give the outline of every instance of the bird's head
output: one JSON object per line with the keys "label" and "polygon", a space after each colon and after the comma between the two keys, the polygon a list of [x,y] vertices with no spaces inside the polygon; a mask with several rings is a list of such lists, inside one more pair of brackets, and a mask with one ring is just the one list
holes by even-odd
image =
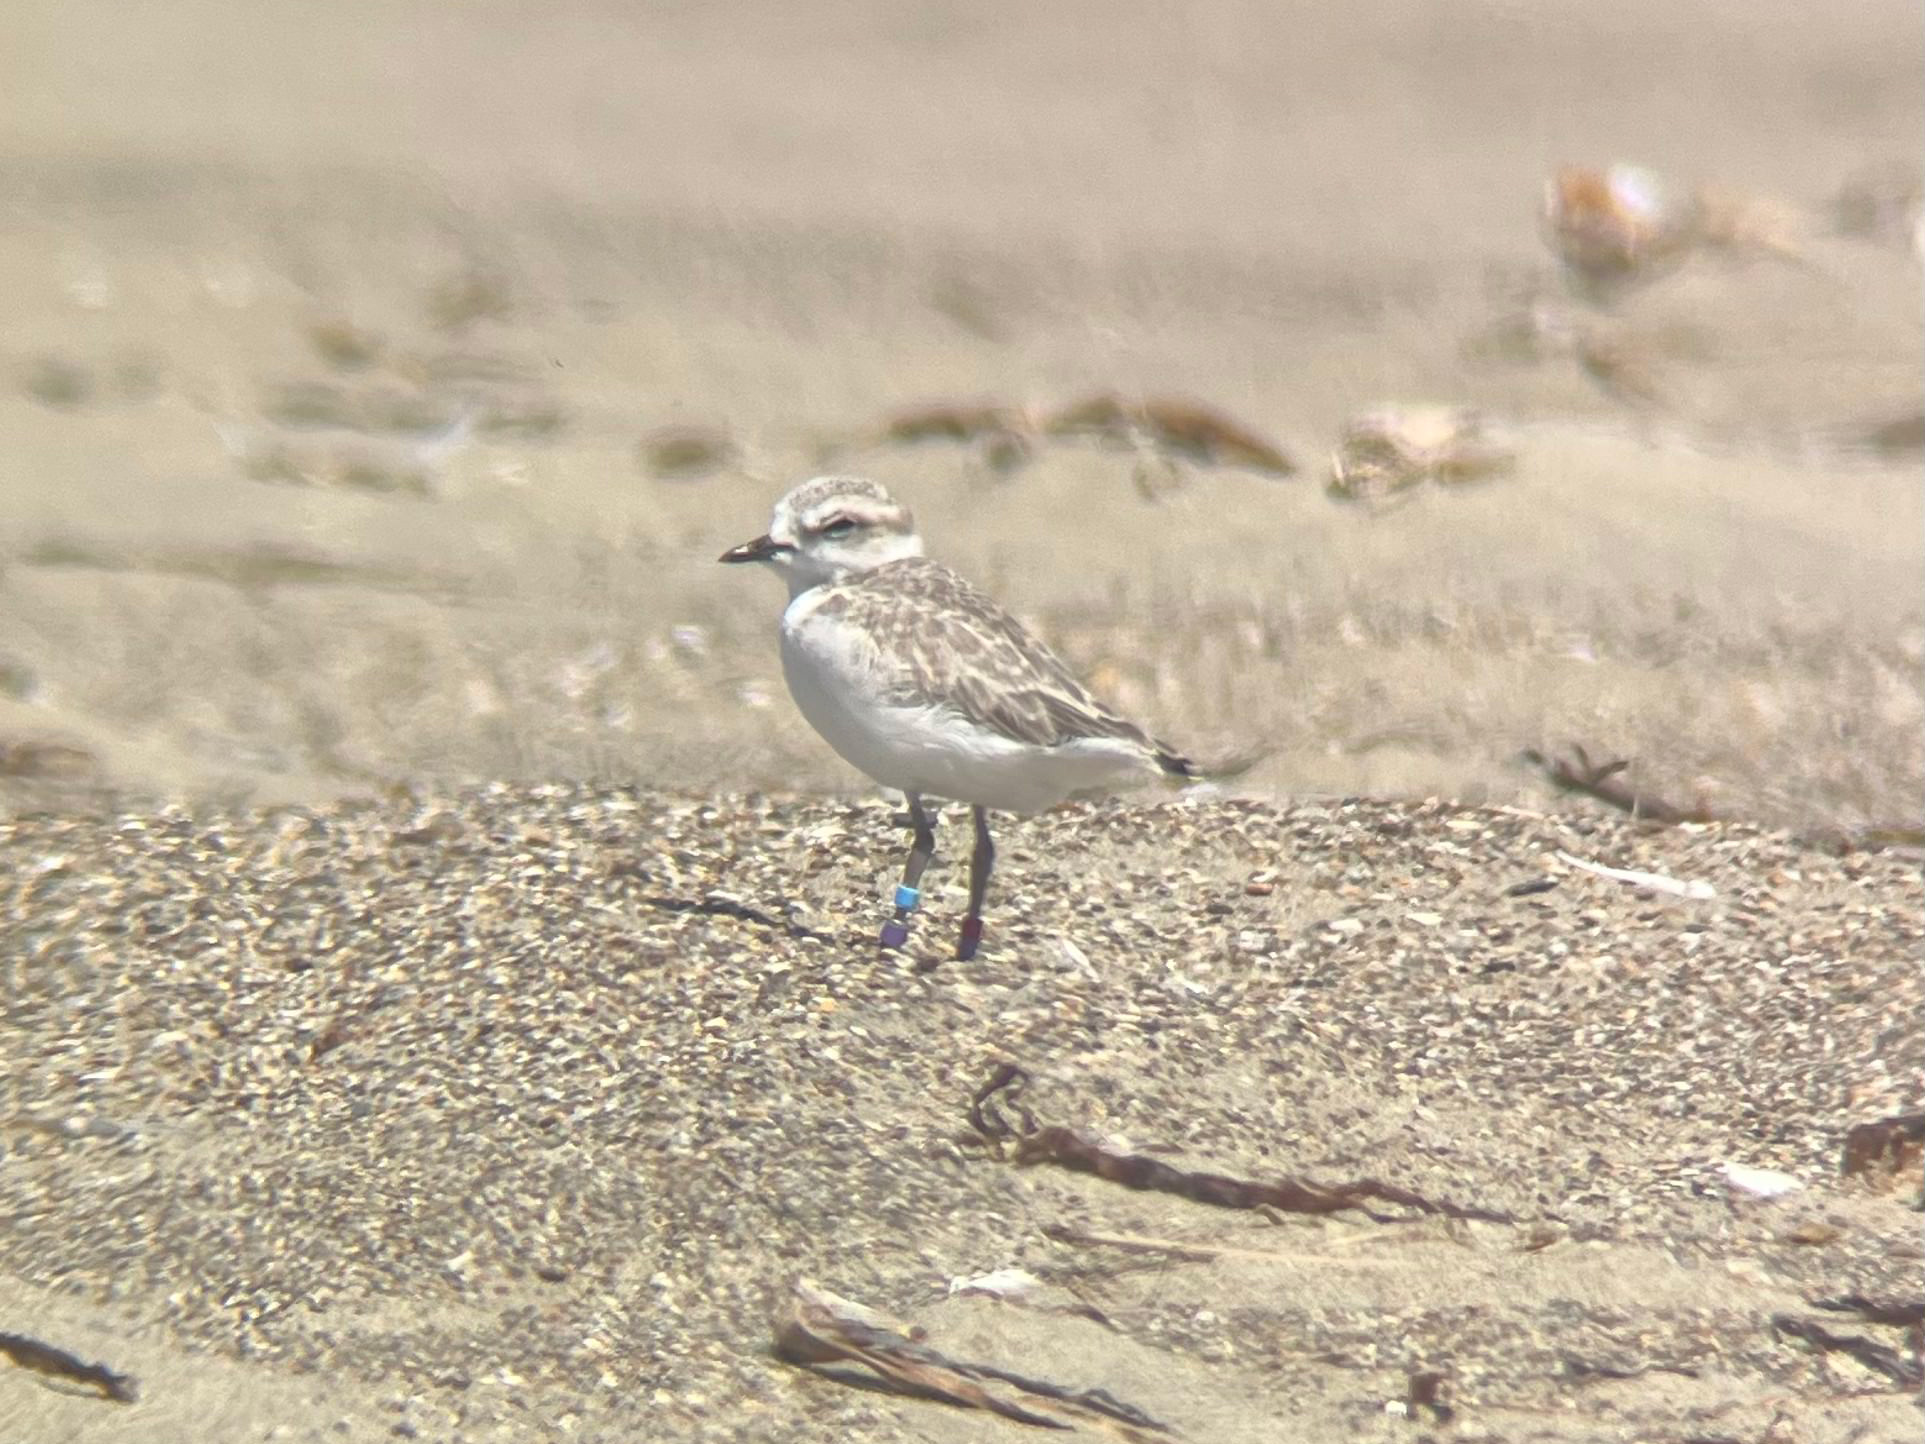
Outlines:
{"label": "bird's head", "polygon": [[836,582],[899,559],[921,555],[923,549],[911,512],[876,482],[848,476],[824,476],[801,483],[777,502],[767,533],[722,553],[721,563],[765,563],[782,574],[793,597],[817,585]]}

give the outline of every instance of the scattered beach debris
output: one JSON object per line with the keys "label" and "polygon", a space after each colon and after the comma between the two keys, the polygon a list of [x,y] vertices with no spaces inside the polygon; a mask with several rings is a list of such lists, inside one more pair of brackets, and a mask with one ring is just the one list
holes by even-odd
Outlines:
{"label": "scattered beach debris", "polygon": [[1007,433],[1032,433],[1035,429],[1034,419],[1022,409],[991,401],[953,403],[938,402],[909,407],[885,417],[876,434],[881,441],[911,443],[927,440],[972,441]]}
{"label": "scattered beach debris", "polygon": [[312,324],[308,330],[308,340],[319,357],[337,370],[351,371],[364,369],[379,360],[386,347],[386,339],[379,333],[341,317]]}
{"label": "scattered beach debris", "polygon": [[139,1382],[129,1375],[115,1371],[100,1363],[87,1363],[71,1353],[28,1336],[0,1332],[0,1352],[18,1366],[53,1379],[94,1389],[104,1400],[128,1404],[138,1402]]}
{"label": "scattered beach debris", "polygon": [[1911,1377],[1925,1382],[1925,1296],[1905,1298],[1872,1298],[1857,1293],[1809,1299],[1811,1307],[1832,1312],[1849,1314],[1874,1325],[1904,1330]]}
{"label": "scattered beach debris", "polygon": [[996,474],[1009,474],[1031,459],[1038,435],[1036,418],[1024,408],[992,400],[939,401],[914,404],[886,414],[876,426],[848,437],[827,440],[816,449],[819,462],[835,462],[851,450],[877,446],[917,445],[929,442],[948,442],[975,446],[985,467]]}
{"label": "scattered beach debris", "polygon": [[949,1296],[966,1296],[977,1295],[1005,1299],[1021,1298],[1041,1287],[1042,1281],[1035,1275],[1019,1267],[1007,1266],[977,1276],[952,1278],[948,1281],[947,1290]]}
{"label": "scattered beach debris", "polygon": [[1846,428],[1836,439],[1842,450],[1870,453],[1889,459],[1902,459],[1925,450],[1925,410],[1906,410],[1892,416]]}
{"label": "scattered beach debris", "polygon": [[1925,1297],[1901,1299],[1872,1299],[1859,1293],[1834,1297],[1810,1299],[1812,1306],[1829,1311],[1851,1313],[1871,1323],[1915,1330],[1925,1330]]}
{"label": "scattered beach debris", "polygon": [[327,381],[299,380],[281,384],[270,392],[261,409],[266,423],[291,431],[345,432],[368,437],[418,442],[433,438],[465,422],[476,432],[543,439],[559,432],[565,419],[559,405],[530,385],[446,380],[424,383],[371,380],[351,386]]}
{"label": "scattered beach debris", "polygon": [[1109,443],[1154,450],[1199,464],[1238,467],[1279,476],[1294,475],[1298,466],[1283,450],[1243,423],[1204,402],[1182,397],[1128,397],[1115,393],[1099,393],[1061,407],[1045,417],[1041,428],[1051,437],[1094,437]]}
{"label": "scattered beach debris", "polygon": [[1571,288],[1587,299],[1608,301],[1628,285],[1641,283],[1680,261],[1690,247],[1694,223],[1689,202],[1654,172],[1634,165],[1615,164],[1603,169],[1565,165],[1545,185],[1542,213],[1547,242],[1562,265]]}
{"label": "scattered beach debris", "polygon": [[451,396],[462,412],[473,414],[475,430],[487,436],[511,436],[530,441],[548,440],[560,434],[567,424],[567,412],[561,404],[548,395],[532,388],[519,391],[486,391],[473,388]]}
{"label": "scattered beach debris", "polygon": [[1883,1376],[1902,1389],[1915,1390],[1925,1384],[1925,1370],[1916,1359],[1908,1360],[1898,1350],[1860,1335],[1845,1335],[1832,1332],[1822,1321],[1780,1313],[1772,1316],[1770,1325],[1774,1333],[1808,1343],[1821,1351],[1845,1353],[1870,1370]]}
{"label": "scattered beach debris", "polygon": [[[568,413],[545,384],[541,368],[477,345],[432,343],[412,349],[341,318],[309,325],[305,337],[331,373],[280,380],[264,390],[253,417],[240,418],[232,405],[212,424],[244,476],[257,481],[421,499],[437,498],[444,491],[450,462],[479,438],[509,437],[528,442],[550,440],[565,428]],[[495,467],[497,479],[515,480],[519,466]]]}
{"label": "scattered beach debris", "polygon": [[1132,449],[1142,462],[1160,461],[1168,474],[1159,479],[1139,477],[1139,488],[1152,496],[1170,488],[1176,462],[1243,468],[1280,476],[1294,474],[1297,466],[1282,449],[1236,419],[1201,402],[1182,397],[1131,397],[1103,391],[1055,408],[1040,408],[987,399],[919,403],[886,415],[879,424],[849,441],[832,442],[821,449],[823,459],[835,459],[853,446],[899,445],[938,441],[975,445],[988,469],[1007,474],[1029,461],[1041,441],[1089,439]]}
{"label": "scattered beach debris", "polygon": [[61,411],[77,411],[102,402],[139,402],[151,399],[159,389],[164,365],[156,355],[143,349],[131,349],[112,356],[89,361],[56,354],[44,354],[25,361],[19,374],[21,390],[31,399],[48,408]]}
{"label": "scattered beach debris", "polygon": [[1718,184],[1703,184],[1694,193],[1696,243],[1699,248],[1725,251],[1741,257],[1755,256],[1795,265],[1809,264],[1808,249],[1813,229],[1809,215],[1801,208],[1777,198]]}
{"label": "scattered beach debris", "polygon": [[41,740],[11,741],[0,738],[0,777],[73,780],[97,776],[101,770],[100,760],[90,751],[73,745]]}
{"label": "scattered beach debris", "polygon": [[42,684],[38,675],[31,665],[0,652],[0,695],[17,701],[32,702],[42,695]]}
{"label": "scattered beach debris", "polygon": [[1529,897],[1553,891],[1558,885],[1558,879],[1549,877],[1542,877],[1519,882],[1506,888],[1504,896],[1514,898]]}
{"label": "scattered beach debris", "polygon": [[405,352],[392,357],[391,369],[396,376],[418,387],[431,388],[463,385],[532,386],[542,378],[543,368],[522,358],[490,348],[456,345],[440,349]]}
{"label": "scattered beach debris", "polygon": [[1925,213],[1925,175],[1911,162],[1889,162],[1852,175],[1842,184],[1831,204],[1832,223],[1837,234],[1888,244],[1912,246]]}
{"label": "scattered beach debris", "polygon": [[470,263],[456,268],[429,288],[424,297],[424,307],[429,323],[440,331],[463,332],[484,320],[499,321],[508,319],[514,312],[513,287],[504,272],[484,264]]}
{"label": "scattered beach debris", "polygon": [[459,841],[465,836],[466,830],[457,816],[449,811],[437,809],[431,812],[416,826],[395,832],[392,839],[393,843],[400,846],[443,846]]}
{"label": "scattered beach debris", "polygon": [[1545,184],[1541,215],[1545,240],[1559,263],[1564,297],[1540,293],[1539,284],[1530,284],[1495,325],[1469,342],[1470,353],[1537,362],[1568,361],[1610,398],[1641,413],[1689,414],[1697,408],[1675,362],[1705,361],[1711,353],[1708,339],[1694,327],[1634,328],[1604,314],[1631,291],[1670,274],[1695,256],[1718,255],[1740,260],[1758,258],[1811,269],[1810,244],[1822,226],[1809,210],[1763,195],[1716,184],[1683,186],[1641,166],[1619,163],[1602,167],[1564,166]]}
{"label": "scattered beach debris", "polygon": [[[1085,1133],[1060,1125],[1039,1126],[1020,1101],[1030,1076],[1015,1063],[1000,1063],[971,1099],[967,1117],[978,1141],[993,1155],[1023,1166],[1046,1162],[1139,1190],[1165,1192],[1229,1210],[1269,1208],[1284,1212],[1320,1215],[1355,1209],[1382,1223],[1398,1216],[1380,1213],[1369,1206],[1377,1202],[1420,1214],[1501,1223],[1516,1222],[1512,1215],[1493,1210],[1430,1200],[1410,1190],[1370,1178],[1328,1185],[1290,1177],[1272,1181],[1245,1180],[1207,1172],[1181,1170],[1140,1152],[1113,1147]],[[1013,1125],[1000,1110],[1007,1106],[1020,1120]]]}
{"label": "scattered beach debris", "polygon": [[1077,1391],[986,1364],[953,1360],[925,1344],[926,1332],[896,1322],[805,1279],[796,1281],[775,1323],[775,1350],[782,1359],[834,1379],[844,1377],[832,1366],[854,1364],[870,1370],[890,1391],[990,1412],[1019,1423],[1056,1430],[1097,1426],[1136,1444],[1176,1437],[1173,1428],[1100,1389]]}
{"label": "scattered beach debris", "polygon": [[328,487],[430,499],[439,494],[439,482],[449,460],[471,442],[476,416],[470,410],[437,431],[411,439],[396,439],[347,431],[301,436],[282,431],[215,423],[223,445],[247,477],[258,481],[316,487]]}
{"label": "scattered beach debris", "polygon": [[773,931],[781,931],[794,938],[803,938],[821,942],[834,941],[830,937],[797,921],[792,917],[780,919],[724,894],[712,891],[700,900],[659,894],[644,897],[640,900],[647,906],[660,911],[721,917],[744,922]]}
{"label": "scattered beach debris", "polygon": [[81,1113],[62,1115],[18,1113],[0,1118],[0,1129],[12,1129],[33,1132],[71,1142],[91,1139],[118,1142],[138,1138],[139,1131],[136,1127],[96,1115]]}
{"label": "scattered beach debris", "polygon": [[44,354],[25,362],[19,375],[22,393],[44,406],[59,411],[75,411],[103,402],[138,402],[151,399],[160,388],[163,365],[153,353],[138,348],[89,362],[55,354]]}
{"label": "scattered beach debris", "polygon": [[1804,1187],[1802,1181],[1792,1175],[1777,1170],[1758,1168],[1727,1161],[1721,1165],[1719,1171],[1733,1191],[1764,1199],[1775,1199],[1800,1190]]}
{"label": "scattered beach debris", "polygon": [[1493,324],[1468,338],[1464,348],[1468,357],[1531,364],[1570,362],[1606,395],[1640,411],[1677,411],[1680,392],[1676,362],[1702,362],[1714,355],[1711,340],[1701,330],[1687,325],[1635,329],[1616,319],[1581,310],[1566,301],[1530,294],[1515,299]]}
{"label": "scattered beach debris", "polygon": [[1378,507],[1408,498],[1410,490],[1426,482],[1455,486],[1508,473],[1516,466],[1516,452],[1508,440],[1491,428],[1477,411],[1456,405],[1379,405],[1349,420],[1330,459],[1329,495]]}
{"label": "scattered beach debris", "polygon": [[717,426],[683,424],[662,427],[650,432],[641,439],[638,448],[638,457],[643,468],[656,479],[681,481],[702,479],[733,463],[739,455],[736,444],[727,431]]}
{"label": "scattered beach debris", "polygon": [[1646,871],[1614,868],[1579,858],[1560,849],[1553,855],[1567,865],[1603,878],[1635,887],[1691,900],[1704,901],[1716,899],[1717,891],[1711,884],[1698,880],[1682,880]]}
{"label": "scattered beach debris", "polygon": [[1611,399],[1640,412],[1679,410],[1676,381],[1660,366],[1655,349],[1647,339],[1592,326],[1573,332],[1570,354],[1581,372]]}
{"label": "scattered beach debris", "polygon": [[434,397],[417,388],[378,382],[351,385],[328,381],[302,379],[279,383],[270,390],[260,409],[267,422],[290,429],[342,430],[363,433],[416,435],[435,431],[449,423],[448,409]]}
{"label": "scattered beach debris", "polygon": [[1794,1224],[1777,1236],[1781,1241],[1805,1247],[1822,1247],[1836,1242],[1845,1235],[1845,1230],[1836,1225],[1813,1219],[1807,1219]]}
{"label": "scattered beach debris", "polygon": [[1796,208],[1764,196],[1717,185],[1684,188],[1641,166],[1616,162],[1603,168],[1564,166],[1546,183],[1541,215],[1548,244],[1559,261],[1569,290],[1590,304],[1609,305],[1631,289],[1667,273],[1696,251],[1713,250],[1804,263],[1806,221]]}
{"label": "scattered beach debris", "polygon": [[97,388],[96,379],[90,369],[79,363],[55,356],[41,356],[28,365],[21,381],[23,391],[34,400],[51,408],[65,410],[77,409],[93,399]]}
{"label": "scattered beach debris", "polygon": [[1587,795],[1643,821],[1664,825],[1714,820],[1710,811],[1700,804],[1685,809],[1633,788],[1621,778],[1631,765],[1627,758],[1594,763],[1584,746],[1572,742],[1568,757],[1554,757],[1528,748],[1521,757],[1541,770],[1556,789]]}
{"label": "scattered beach debris", "polygon": [[334,1014],[324,1026],[315,1033],[309,1042],[307,1060],[312,1065],[343,1045],[359,1041],[371,1033],[369,1022],[377,1014],[402,1000],[404,995],[399,988],[385,987],[364,1001],[347,1007]]}
{"label": "scattered beach debris", "polygon": [[880,441],[892,444],[912,444],[933,440],[974,443],[984,464],[995,473],[1006,474],[1026,463],[1033,454],[1036,435],[1035,419],[1023,409],[992,402],[939,403],[910,407],[886,418],[878,432]]}
{"label": "scattered beach debris", "polygon": [[1634,1379],[1653,1373],[1666,1373],[1688,1378],[1700,1378],[1702,1370],[1694,1364],[1671,1363],[1655,1360],[1646,1360],[1635,1363],[1614,1363],[1565,1355],[1561,1361],[1563,1372],[1569,1378],[1580,1381],[1593,1379],[1620,1380]]}
{"label": "scattered beach debris", "polygon": [[[1680,807],[1633,788],[1618,778],[1632,765],[1625,758],[1594,764],[1585,748],[1573,742],[1568,757],[1551,757],[1535,749],[1524,749],[1519,759],[1538,768],[1557,789],[1592,797],[1632,816],[1636,821],[1663,826],[1733,820],[1700,802],[1690,807]],[[1870,823],[1846,828],[1819,828],[1803,835],[1802,840],[1838,852],[1925,847],[1925,828],[1914,822]]]}
{"label": "scattered beach debris", "polygon": [[1921,1168],[1925,1166],[1925,1110],[1891,1116],[1853,1126],[1847,1133],[1840,1173],[1845,1178],[1860,1178],[1877,1191],[1886,1192],[1908,1183],[1919,1183],[1925,1192],[1925,1179],[1921,1179]]}

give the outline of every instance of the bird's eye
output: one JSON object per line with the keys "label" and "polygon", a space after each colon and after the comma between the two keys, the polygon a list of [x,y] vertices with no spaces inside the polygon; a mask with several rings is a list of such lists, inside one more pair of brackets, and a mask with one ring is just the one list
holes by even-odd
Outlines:
{"label": "bird's eye", "polygon": [[857,528],[857,521],[848,517],[838,517],[821,528],[820,535],[826,539],[837,540],[845,538],[852,534]]}

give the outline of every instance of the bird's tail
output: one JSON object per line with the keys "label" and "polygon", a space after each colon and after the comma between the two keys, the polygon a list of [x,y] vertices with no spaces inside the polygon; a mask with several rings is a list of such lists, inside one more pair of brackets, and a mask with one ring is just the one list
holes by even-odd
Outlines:
{"label": "bird's tail", "polygon": [[1165,774],[1173,778],[1188,780],[1198,778],[1200,770],[1195,762],[1159,742],[1155,745],[1154,760]]}
{"label": "bird's tail", "polygon": [[1185,781],[1226,781],[1242,776],[1270,755],[1272,748],[1259,748],[1208,762],[1199,762],[1183,755],[1166,744],[1157,741],[1154,756],[1157,764],[1167,776]]}

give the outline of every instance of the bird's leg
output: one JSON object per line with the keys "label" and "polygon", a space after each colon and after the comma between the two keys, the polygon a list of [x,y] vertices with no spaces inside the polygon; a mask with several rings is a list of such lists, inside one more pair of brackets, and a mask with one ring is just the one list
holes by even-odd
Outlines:
{"label": "bird's leg", "polygon": [[880,943],[885,950],[904,947],[908,938],[909,915],[918,904],[920,880],[934,853],[935,841],[933,822],[923,808],[920,795],[913,793],[904,793],[914,831],[914,837],[901,882],[896,889],[893,916],[882,928]]}
{"label": "bird's leg", "polygon": [[973,958],[980,943],[983,931],[982,911],[995,853],[988,826],[986,810],[979,805],[972,808],[975,831],[975,844],[970,867],[970,892],[968,908],[957,950],[957,959],[965,961]]}

